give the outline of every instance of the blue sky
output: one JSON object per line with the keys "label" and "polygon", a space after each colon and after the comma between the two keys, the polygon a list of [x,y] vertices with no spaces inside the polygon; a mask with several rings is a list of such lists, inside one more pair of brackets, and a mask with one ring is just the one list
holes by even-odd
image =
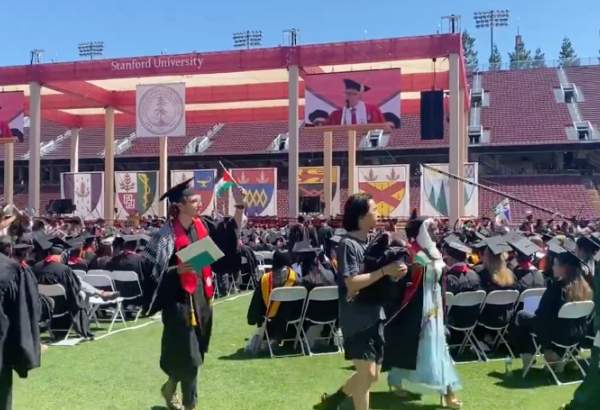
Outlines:
{"label": "blue sky", "polygon": [[0,65],[28,64],[30,49],[37,48],[45,49],[44,62],[77,60],[77,44],[82,41],[102,40],[106,43],[104,56],[108,58],[154,54],[232,49],[232,32],[250,29],[263,30],[263,46],[278,46],[282,41],[282,29],[296,27],[301,30],[301,44],[429,34],[439,29],[441,16],[453,13],[462,15],[462,27],[476,36],[480,62],[486,62],[489,51],[489,30],[475,30],[472,16],[475,10],[511,9],[511,24],[497,30],[496,39],[504,61],[513,45],[518,26],[528,49],[542,48],[548,59],[556,59],[563,36],[571,37],[579,57],[598,57],[600,46],[600,0],[509,0],[505,1],[429,0],[410,1],[402,0],[305,0],[301,1],[265,0],[208,1],[204,0],[105,0],[3,1],[2,14],[5,18],[5,24],[0,25],[0,37],[3,43],[0,54]]}

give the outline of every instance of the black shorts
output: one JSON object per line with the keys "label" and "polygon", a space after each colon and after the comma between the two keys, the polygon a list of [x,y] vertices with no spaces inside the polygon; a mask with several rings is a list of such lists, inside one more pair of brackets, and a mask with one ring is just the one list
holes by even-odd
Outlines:
{"label": "black shorts", "polygon": [[379,322],[379,323],[363,331],[357,333],[348,338],[344,337],[344,342],[345,358],[348,360],[363,360],[380,364],[383,362],[384,343],[384,326],[383,322]]}

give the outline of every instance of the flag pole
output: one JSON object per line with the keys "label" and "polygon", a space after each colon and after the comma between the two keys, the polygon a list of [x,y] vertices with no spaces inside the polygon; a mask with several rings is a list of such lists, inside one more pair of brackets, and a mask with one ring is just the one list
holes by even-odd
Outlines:
{"label": "flag pole", "polygon": [[467,179],[433,167],[426,164],[420,164],[425,168],[438,173],[463,182],[477,187],[490,192],[500,195],[517,202],[538,210],[551,214],[568,221],[571,221],[572,219],[558,212],[529,202],[518,198],[512,195],[508,194],[504,192],[476,182]]}

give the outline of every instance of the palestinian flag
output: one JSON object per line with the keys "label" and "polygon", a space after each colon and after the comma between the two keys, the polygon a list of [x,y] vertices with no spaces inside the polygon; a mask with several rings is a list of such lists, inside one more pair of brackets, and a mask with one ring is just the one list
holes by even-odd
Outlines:
{"label": "palestinian flag", "polygon": [[225,170],[223,175],[220,180],[219,180],[215,186],[215,193],[217,197],[221,196],[231,189],[236,183],[232,176],[231,175],[227,170]]}

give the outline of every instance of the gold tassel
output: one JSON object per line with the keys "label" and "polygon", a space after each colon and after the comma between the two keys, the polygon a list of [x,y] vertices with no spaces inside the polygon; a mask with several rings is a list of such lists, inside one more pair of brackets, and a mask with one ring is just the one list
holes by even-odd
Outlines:
{"label": "gold tassel", "polygon": [[197,326],[197,322],[194,308],[192,295],[191,294],[189,295],[190,299],[190,313],[191,315],[190,320],[190,324],[192,327],[196,327]]}

